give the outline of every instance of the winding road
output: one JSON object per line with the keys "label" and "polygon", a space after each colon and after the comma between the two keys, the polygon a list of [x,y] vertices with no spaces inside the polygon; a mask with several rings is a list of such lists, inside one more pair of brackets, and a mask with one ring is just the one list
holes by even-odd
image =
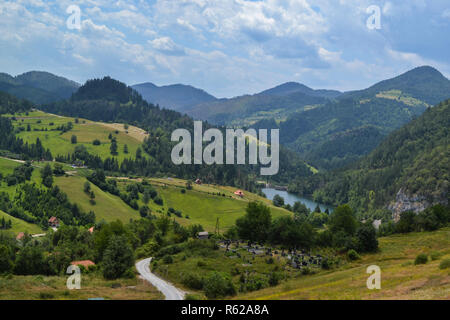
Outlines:
{"label": "winding road", "polygon": [[153,258],[147,258],[136,263],[136,268],[140,274],[142,278],[148,281],[160,291],[162,292],[166,300],[184,300],[185,292],[178,289],[171,284],[160,278],[154,274],[150,270],[150,263]]}

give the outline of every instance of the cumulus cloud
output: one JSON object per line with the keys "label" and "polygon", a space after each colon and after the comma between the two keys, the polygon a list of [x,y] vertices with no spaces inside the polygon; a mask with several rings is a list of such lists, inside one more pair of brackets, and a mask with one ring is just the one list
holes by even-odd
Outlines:
{"label": "cumulus cloud", "polygon": [[173,55],[177,56],[184,55],[185,53],[184,49],[180,46],[176,44],[175,43],[171,38],[167,37],[162,37],[149,41],[153,48],[168,55]]}
{"label": "cumulus cloud", "polygon": [[406,2],[390,1],[380,2],[382,25],[380,30],[370,30],[366,27],[367,7],[374,4],[374,0],[314,0],[283,0],[156,0],[152,1],[132,0],[77,0],[81,10],[82,30],[67,30],[66,25],[66,8],[73,4],[72,0],[51,1],[34,0],[0,1],[0,47],[9,49],[0,52],[0,71],[14,73],[35,69],[47,69],[81,82],[87,79],[108,74],[128,83],[148,81],[163,83],[183,82],[203,88],[218,96],[232,96],[245,93],[254,93],[286,81],[298,81],[314,87],[336,88],[343,90],[360,88],[422,64],[430,64],[437,67],[445,74],[450,74],[447,52],[450,45],[447,33],[450,15],[448,0],[436,0],[429,2],[414,0]]}

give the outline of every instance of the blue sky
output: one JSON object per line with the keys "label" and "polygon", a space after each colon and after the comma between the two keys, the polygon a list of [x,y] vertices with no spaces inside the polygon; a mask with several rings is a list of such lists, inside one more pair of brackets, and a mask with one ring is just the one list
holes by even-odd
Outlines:
{"label": "blue sky", "polygon": [[[109,75],[130,85],[148,81],[159,85],[182,83],[199,87],[218,97],[230,97],[247,93],[255,93],[288,81],[297,81],[312,87],[345,90],[364,88],[378,81],[395,76],[417,66],[431,65],[450,77],[450,2],[446,0],[316,0],[267,0],[263,1],[227,0],[152,0],[118,1],[96,0],[65,1],[20,0],[0,2],[0,71],[15,75],[32,70],[48,71],[82,83],[88,79]],[[81,30],[69,30],[65,24],[69,14],[65,11],[72,4],[81,8]],[[368,29],[366,22],[370,15],[366,10],[371,5],[379,6],[381,13],[381,29]]]}

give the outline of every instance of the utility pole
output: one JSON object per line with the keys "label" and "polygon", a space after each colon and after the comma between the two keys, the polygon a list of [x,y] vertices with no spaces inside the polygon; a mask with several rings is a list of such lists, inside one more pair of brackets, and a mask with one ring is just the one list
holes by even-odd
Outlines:
{"label": "utility pole", "polygon": [[219,235],[220,231],[219,226],[219,219],[218,217],[216,221],[215,234],[218,235]]}

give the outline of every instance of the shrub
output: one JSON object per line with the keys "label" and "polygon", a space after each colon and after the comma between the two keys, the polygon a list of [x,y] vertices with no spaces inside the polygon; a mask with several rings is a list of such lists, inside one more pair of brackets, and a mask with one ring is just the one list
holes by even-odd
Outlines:
{"label": "shrub", "polygon": [[163,201],[161,197],[160,196],[156,196],[154,199],[155,204],[162,206],[163,205]]}
{"label": "shrub", "polygon": [[444,269],[450,268],[450,259],[446,259],[442,260],[439,266],[439,268],[443,270]]}
{"label": "shrub", "polygon": [[352,249],[350,250],[349,250],[347,254],[348,258],[352,261],[360,259],[360,258],[359,254],[354,250]]}
{"label": "shrub", "polygon": [[42,299],[46,300],[47,299],[53,299],[54,297],[54,295],[50,293],[42,292],[39,293],[39,298]]}
{"label": "shrub", "polygon": [[432,252],[430,255],[431,260],[438,260],[442,255],[442,253],[438,252]]}
{"label": "shrub", "polygon": [[185,300],[202,300],[200,296],[193,294],[186,294],[185,296]]}
{"label": "shrub", "polygon": [[417,256],[414,263],[416,265],[422,264],[426,264],[428,261],[428,256],[425,254],[424,253],[417,255]]}
{"label": "shrub", "polygon": [[307,275],[311,273],[311,269],[308,267],[304,267],[306,268],[302,268],[301,272],[303,275]]}
{"label": "shrub", "polygon": [[93,145],[95,146],[99,146],[101,144],[100,140],[96,139],[94,140],[93,141]]}
{"label": "shrub", "polygon": [[184,194],[186,193],[186,189],[181,189],[181,193]]}
{"label": "shrub", "polygon": [[272,272],[269,276],[269,281],[268,281],[270,286],[275,286],[279,284],[282,278],[282,274],[278,272]]}
{"label": "shrub", "polygon": [[172,264],[173,262],[173,257],[171,255],[167,255],[163,257],[163,263],[168,264]]}
{"label": "shrub", "polygon": [[200,267],[205,267],[206,265],[206,263],[204,261],[200,260],[197,262],[197,266]]}
{"label": "shrub", "polygon": [[227,274],[216,272],[214,271],[209,274],[204,281],[204,285],[203,287],[207,298],[211,299],[228,296],[236,294],[236,290],[230,278]]}
{"label": "shrub", "polygon": [[202,276],[197,273],[192,272],[188,272],[188,273],[183,274],[181,282],[186,286],[191,289],[197,290],[201,290],[203,288],[203,284],[204,280]]}

